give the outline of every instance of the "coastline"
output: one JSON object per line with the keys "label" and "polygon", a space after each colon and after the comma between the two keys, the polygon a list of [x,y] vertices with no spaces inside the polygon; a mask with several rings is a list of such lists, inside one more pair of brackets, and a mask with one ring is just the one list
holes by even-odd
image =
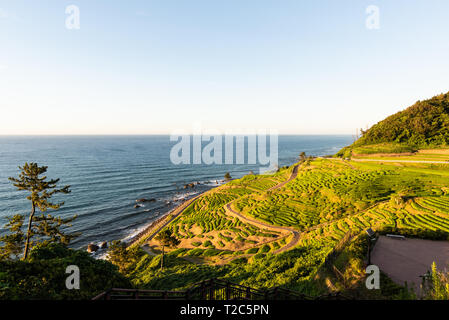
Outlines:
{"label": "coastline", "polygon": [[[44,159],[48,156],[48,160],[45,164],[52,170],[52,174],[71,186],[77,186],[60,213],[66,217],[77,215],[73,230],[82,234],[70,243],[70,247],[76,249],[86,249],[89,244],[99,245],[103,243],[118,240],[126,243],[133,242],[150,228],[150,224],[165,216],[182,203],[181,198],[187,199],[217,186],[216,180],[222,180],[225,172],[229,171],[232,176],[237,178],[246,174],[251,170],[255,171],[254,165],[246,164],[235,166],[217,166],[201,165],[176,167],[166,160],[167,137],[94,137],[90,138],[66,137],[50,137],[37,140],[29,138],[7,139],[0,145],[6,152],[8,145],[18,143],[25,149],[36,148],[36,157]],[[329,149],[344,142],[335,137],[324,137],[310,143],[309,137],[300,137],[280,136],[279,143],[283,146],[279,153],[279,166],[291,164],[297,156],[295,150],[304,150],[308,153],[326,154]],[[27,212],[27,204],[22,197],[17,196],[7,178],[17,174],[17,164],[21,163],[20,153],[13,153],[11,158],[1,159],[0,163],[4,169],[1,173],[0,187],[5,197],[5,205],[0,210],[0,221],[2,225],[7,223],[7,217],[13,212]],[[135,204],[134,200],[140,198],[155,198],[157,202],[144,204],[139,208],[132,209]],[[84,165],[67,167],[61,157],[65,154],[73,155],[72,161]],[[201,185],[184,189],[183,186],[198,181]],[[95,157],[104,157],[105,162],[99,164]],[[124,152],[134,155],[130,160],[123,156]],[[86,187],[86,177],[92,186]],[[6,234],[6,229],[2,229],[0,235]],[[101,256],[103,251],[96,255]]]}
{"label": "coastline", "polygon": [[185,201],[152,222],[143,230],[133,237],[130,240],[126,245],[127,249],[142,242],[147,240],[151,240],[157,233],[172,221],[178,217],[183,211],[189,207],[192,202],[206,193],[218,187],[220,187],[216,186],[208,190],[203,191],[199,193],[191,198],[186,200]]}
{"label": "coastline", "polygon": [[[189,207],[191,203],[208,192],[217,188],[224,184],[221,184],[201,192],[191,198],[184,201],[184,202],[152,222],[146,228],[130,239],[130,240],[126,245],[127,249],[135,245],[138,245],[145,241],[150,240],[165,227],[183,213],[185,209]],[[296,177],[295,171],[298,167],[294,167],[292,174]],[[293,176],[287,181],[280,184],[283,185],[291,180]],[[292,166],[296,165],[293,162]]]}
{"label": "coastline", "polygon": [[[224,180],[224,183],[220,184],[209,189],[198,193],[191,198],[186,200],[182,203],[166,213],[152,222],[143,230],[133,237],[126,243],[126,247],[129,248],[135,245],[138,245],[145,241],[150,240],[165,227],[180,215],[189,207],[191,203],[208,192],[217,188],[225,184]],[[281,184],[283,185],[292,179],[292,178]],[[293,166],[296,164],[294,163],[289,166]],[[295,171],[295,168],[292,170]]]}

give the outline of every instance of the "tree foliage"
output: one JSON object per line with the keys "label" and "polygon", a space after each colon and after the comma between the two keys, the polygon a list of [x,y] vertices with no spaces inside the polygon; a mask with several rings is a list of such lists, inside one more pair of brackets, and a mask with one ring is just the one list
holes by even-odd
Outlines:
{"label": "tree foliage", "polygon": [[432,300],[449,300],[449,274],[446,272],[442,272],[438,270],[435,262],[434,261],[431,267],[431,271],[428,274],[424,279],[424,287],[425,291],[424,298]]}
{"label": "tree foliage", "polygon": [[[27,231],[24,233],[22,229],[26,217],[22,215],[16,215],[10,218],[8,223],[5,227],[10,231],[10,234],[0,238],[2,252],[0,258],[9,259],[12,257],[18,257],[19,248],[24,248],[23,259],[27,259],[30,249],[38,243],[58,243],[67,244],[79,234],[66,234],[61,230],[65,226],[71,226],[71,223],[76,217],[64,219],[43,213],[50,209],[58,210],[65,202],[55,203],[50,201],[53,195],[60,194],[66,194],[70,193],[70,186],[65,186],[59,189],[57,186],[59,179],[53,179],[47,180],[46,173],[48,167],[44,166],[40,167],[37,163],[25,163],[24,167],[19,166],[20,172],[18,178],[10,177],[9,179],[18,190],[28,192],[26,199],[31,202],[31,210],[28,219]],[[39,216],[35,216],[37,208],[42,214]]]}
{"label": "tree foliage", "polygon": [[9,230],[10,233],[1,237],[0,236],[0,240],[3,244],[0,248],[0,260],[18,259],[22,251],[25,238],[22,228],[24,221],[24,215],[15,215],[12,217],[8,217],[9,222],[5,225],[5,229]]}
{"label": "tree foliage", "polygon": [[117,240],[112,242],[109,246],[107,255],[110,262],[119,267],[119,271],[124,274],[128,272],[131,265],[135,264],[141,257],[146,254],[137,246],[131,247],[132,248],[127,248],[126,244],[122,242]]}
{"label": "tree foliage", "polygon": [[449,145],[449,93],[439,95],[427,100],[418,102],[406,109],[390,116],[374,125],[368,131],[362,131],[362,137],[349,147],[342,150],[336,155],[342,156],[347,154],[347,150],[362,146],[386,143],[392,143],[400,149],[406,149],[410,147],[418,149],[421,148],[431,148]]}
{"label": "tree foliage", "polygon": [[164,229],[155,237],[155,241],[156,240],[161,244],[162,248],[161,265],[161,269],[163,269],[164,252],[164,248],[167,247],[175,247],[179,245],[180,244],[180,240],[172,234],[172,233],[171,229]]}
{"label": "tree foliage", "polygon": [[[81,299],[88,300],[111,287],[121,287],[128,288],[132,287],[131,283],[122,275],[118,272],[117,267],[107,261],[94,259],[87,252],[70,249],[62,244],[53,243],[46,245],[40,244],[31,249],[28,261],[0,261],[0,300],[30,300],[34,299],[45,300],[65,300]],[[65,269],[70,265],[77,265],[80,270],[80,290],[67,290],[65,283],[68,276]]]}

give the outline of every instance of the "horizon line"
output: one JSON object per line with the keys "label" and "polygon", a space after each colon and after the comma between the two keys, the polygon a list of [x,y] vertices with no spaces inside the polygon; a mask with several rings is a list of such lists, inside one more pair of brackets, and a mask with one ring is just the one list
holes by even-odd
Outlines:
{"label": "horizon line", "polygon": [[[0,137],[104,137],[111,136],[109,137],[120,136],[170,136],[172,135],[177,136],[186,135],[190,136],[207,135],[232,136],[239,135],[243,136],[254,135],[258,135],[251,133],[252,134],[244,133],[233,133],[215,134],[208,132],[204,132],[200,134],[194,133],[178,133],[174,134],[166,133],[144,134],[0,134]],[[330,134],[332,133],[279,133],[278,136],[354,136],[354,134],[346,133]],[[266,133],[269,135],[269,132]]]}

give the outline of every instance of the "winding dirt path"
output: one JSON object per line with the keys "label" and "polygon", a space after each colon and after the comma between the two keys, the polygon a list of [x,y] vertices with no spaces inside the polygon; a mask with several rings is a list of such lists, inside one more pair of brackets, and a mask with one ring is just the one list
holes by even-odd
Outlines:
{"label": "winding dirt path", "polygon": [[[236,211],[232,207],[234,200],[225,205],[226,212],[233,216],[234,216],[243,221],[267,229],[277,231],[287,231],[292,233],[293,237],[289,243],[273,252],[275,254],[283,252],[288,250],[295,246],[298,242],[300,238],[300,232],[299,232],[293,228],[289,227],[276,226],[251,218],[247,217]],[[295,165],[295,166],[289,179],[267,190],[270,191],[275,190],[280,188],[296,178],[298,173],[299,164]]]}

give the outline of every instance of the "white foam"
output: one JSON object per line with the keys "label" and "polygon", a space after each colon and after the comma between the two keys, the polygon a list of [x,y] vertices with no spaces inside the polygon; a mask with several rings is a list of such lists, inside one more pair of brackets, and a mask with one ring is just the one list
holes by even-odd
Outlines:
{"label": "white foam", "polygon": [[201,182],[201,184],[208,185],[221,185],[225,182],[221,179],[212,179],[214,180],[210,180]]}
{"label": "white foam", "polygon": [[186,199],[191,196],[193,196],[199,193],[197,192],[185,192],[187,193],[183,193],[178,195],[173,196],[171,200],[173,201],[177,201]]}
{"label": "white foam", "polygon": [[149,227],[154,220],[138,228],[132,229],[131,229],[129,234],[124,238],[120,241],[127,242],[129,242],[147,228]]}

